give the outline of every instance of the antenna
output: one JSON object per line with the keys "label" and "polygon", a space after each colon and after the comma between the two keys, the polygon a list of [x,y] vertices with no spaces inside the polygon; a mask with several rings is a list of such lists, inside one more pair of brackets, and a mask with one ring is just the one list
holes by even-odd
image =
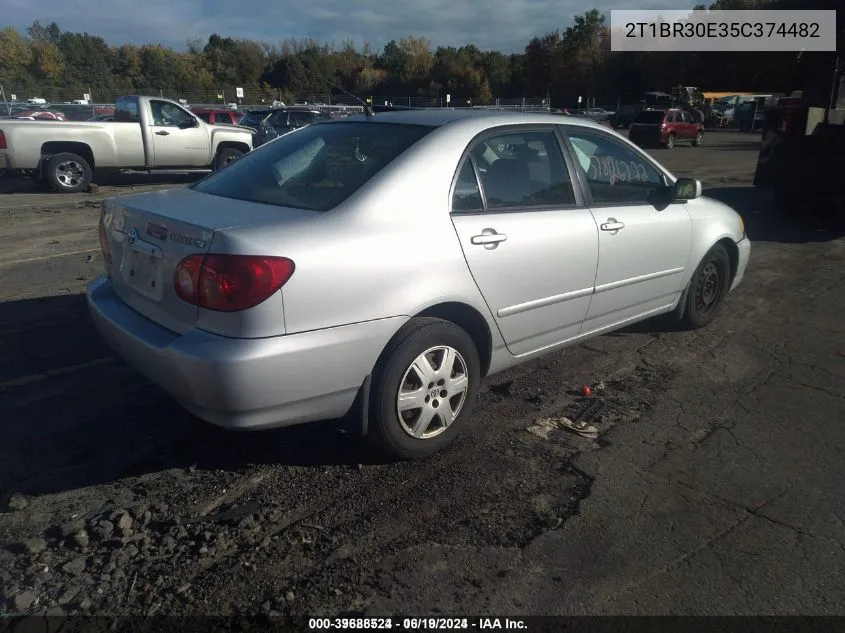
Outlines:
{"label": "antenna", "polygon": [[297,62],[302,70],[311,77],[322,81],[326,81],[336,88],[362,105],[366,118],[374,118],[374,113],[370,106],[362,99],[343,88],[339,83],[334,80],[330,80],[313,72],[306,67],[298,58]]}

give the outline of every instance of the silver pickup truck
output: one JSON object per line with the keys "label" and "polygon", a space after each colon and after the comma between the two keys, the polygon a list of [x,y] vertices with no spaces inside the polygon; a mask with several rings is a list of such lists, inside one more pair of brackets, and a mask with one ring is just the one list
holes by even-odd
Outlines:
{"label": "silver pickup truck", "polygon": [[129,96],[116,100],[114,121],[83,122],[0,120],[0,170],[18,170],[29,174],[59,192],[72,193],[83,191],[92,181],[95,173],[126,170],[150,172],[198,172],[218,169],[253,149],[253,129],[246,127],[207,124],[177,102],[157,97]]}

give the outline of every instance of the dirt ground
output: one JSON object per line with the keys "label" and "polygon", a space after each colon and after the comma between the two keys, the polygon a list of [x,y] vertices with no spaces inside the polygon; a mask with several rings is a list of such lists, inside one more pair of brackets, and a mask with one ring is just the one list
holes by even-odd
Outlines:
{"label": "dirt ground", "polygon": [[[255,434],[232,434],[197,420],[111,355],[88,319],[82,292],[102,267],[96,232],[99,198],[166,183],[117,183],[92,194],[61,198],[6,181],[0,200],[0,596],[0,613],[179,614],[343,614],[845,614],[845,470],[845,332],[841,317],[845,286],[845,241],[842,230],[820,226],[804,214],[785,215],[751,185],[759,138],[732,133],[710,134],[704,147],[654,151],[674,173],[701,177],[708,195],[727,201],[743,214],[754,247],[748,274],[715,323],[699,332],[676,332],[658,320],[609,335],[485,380],[470,430],[449,450],[423,463],[390,463],[337,421]],[[605,407],[598,441],[561,433],[542,438],[528,431],[537,418],[573,412],[583,405],[577,386],[602,382]]]}

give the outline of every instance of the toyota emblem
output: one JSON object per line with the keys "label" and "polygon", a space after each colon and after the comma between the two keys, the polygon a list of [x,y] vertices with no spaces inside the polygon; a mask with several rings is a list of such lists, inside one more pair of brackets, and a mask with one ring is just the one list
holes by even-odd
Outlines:
{"label": "toyota emblem", "polygon": [[128,236],[128,240],[127,240],[129,247],[134,246],[134,245],[138,239],[138,234],[137,230],[133,228],[129,231]]}

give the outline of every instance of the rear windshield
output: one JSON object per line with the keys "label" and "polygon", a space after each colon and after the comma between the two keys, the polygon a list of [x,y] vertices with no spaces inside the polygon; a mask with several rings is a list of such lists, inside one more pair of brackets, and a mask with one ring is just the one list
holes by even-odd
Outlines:
{"label": "rear windshield", "polygon": [[338,122],[311,125],[281,137],[247,154],[236,162],[193,185],[196,191],[227,198],[316,211],[328,211],[343,202],[390,162],[433,129],[427,126],[362,122]]}
{"label": "rear windshield", "polygon": [[665,115],[665,111],[641,111],[634,120],[634,123],[658,124],[663,122]]}
{"label": "rear windshield", "polygon": [[264,111],[260,112],[248,112],[239,120],[239,125],[244,126],[255,127],[259,126],[261,122],[269,113],[269,111]]}

